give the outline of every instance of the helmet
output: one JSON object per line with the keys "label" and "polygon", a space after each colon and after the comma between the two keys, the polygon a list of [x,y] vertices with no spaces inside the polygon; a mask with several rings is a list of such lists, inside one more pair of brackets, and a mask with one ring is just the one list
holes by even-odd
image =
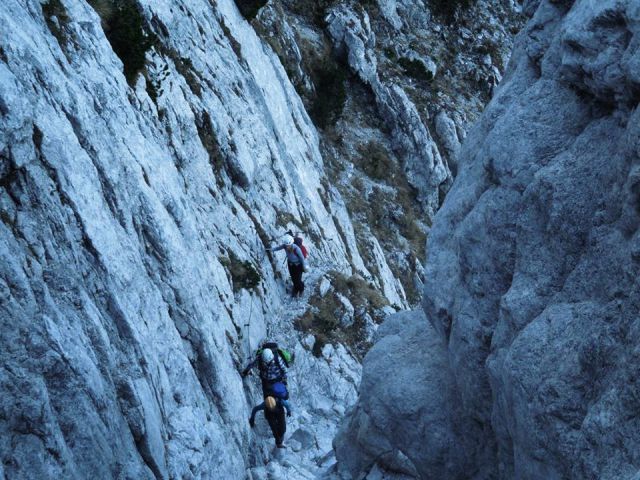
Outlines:
{"label": "helmet", "polygon": [[273,411],[276,407],[276,401],[274,397],[270,396],[267,396],[265,400],[265,404],[266,408],[270,411]]}
{"label": "helmet", "polygon": [[293,245],[294,241],[294,239],[292,235],[288,235],[288,234],[283,238],[285,238],[284,241],[285,245]]}
{"label": "helmet", "polygon": [[262,351],[261,358],[263,362],[267,364],[272,362],[274,358],[274,355],[271,349],[266,348]]}

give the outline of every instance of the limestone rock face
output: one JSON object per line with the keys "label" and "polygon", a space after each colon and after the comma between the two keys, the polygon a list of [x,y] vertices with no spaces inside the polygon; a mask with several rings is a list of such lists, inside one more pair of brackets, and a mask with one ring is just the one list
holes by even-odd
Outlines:
{"label": "limestone rock face", "polygon": [[[494,86],[500,79],[513,45],[513,37],[523,24],[520,4],[511,0],[475,0],[471,2],[455,2],[459,7],[450,8],[451,2],[424,0],[329,1],[313,0],[270,0],[252,22],[260,36],[279,56],[318,129],[322,154],[331,184],[340,192],[351,215],[358,243],[376,248],[372,255],[362,255],[366,268],[373,272],[379,268],[377,260],[381,252],[403,291],[396,285],[377,283],[391,301],[390,291],[397,291],[397,299],[391,303],[408,308],[416,308],[421,298],[422,270],[428,226],[450,187],[455,171],[460,141],[491,97]],[[457,140],[441,128],[440,112],[451,121]],[[376,205],[376,214],[371,214],[371,205]]]}
{"label": "limestone rock face", "polygon": [[[264,249],[278,244],[287,228],[304,229],[313,271],[305,277],[311,286],[329,267],[387,284],[396,299],[396,277],[382,278],[389,269],[369,274],[360,256],[348,214],[338,194],[329,192],[315,129],[277,57],[265,46],[231,1],[139,1],[140,23],[152,40],[140,75],[122,75],[132,58],[115,54],[97,13],[83,0],[6,0],[0,6],[0,376],[0,476],[13,479],[85,478],[246,478],[251,468],[269,458],[268,430],[254,436],[247,421],[250,408],[262,398],[254,381],[242,381],[238,373],[260,341],[272,337],[297,352],[299,361],[290,373],[292,390],[313,392],[295,397],[297,415],[290,428],[304,428],[315,446],[303,454],[314,460],[330,452],[335,420],[354,399],[360,365],[344,347],[336,346],[330,359],[316,357],[298,341],[292,322],[301,312],[286,299],[283,258]],[[98,8],[101,16],[119,13]]]}
{"label": "limestone rock face", "polygon": [[440,111],[437,115],[435,119],[436,132],[438,136],[449,156],[449,164],[455,174],[458,158],[461,148],[461,144],[454,120],[447,115],[445,111]]}
{"label": "limestone rock face", "polygon": [[448,168],[442,159],[428,129],[424,124],[415,105],[400,86],[382,81],[378,75],[375,51],[375,36],[371,29],[368,13],[363,11],[356,14],[344,4],[331,10],[327,17],[328,31],[337,50],[343,51],[352,70],[366,83],[371,87],[381,116],[392,130],[394,149],[400,153],[409,182],[418,192],[418,200],[423,203],[425,211],[432,215],[438,208],[439,188],[451,176]]}
{"label": "limestone rock face", "polygon": [[[418,303],[428,219],[442,200],[438,189],[451,181],[447,165],[429,132],[427,102],[413,97],[429,80],[408,78],[395,59],[395,43],[412,46],[407,55],[440,78],[452,78],[422,38],[428,26],[431,40],[440,36],[421,0],[379,1],[384,16],[374,15],[378,2],[342,2],[349,8],[323,2],[290,0],[267,2],[254,20],[243,18],[233,0],[9,0],[0,2],[0,361],[0,477],[15,478],[290,478],[318,475],[335,461],[330,447],[337,422],[355,400],[360,368],[352,344],[374,337],[380,318],[352,298],[344,298],[344,345],[328,343],[321,330],[295,331],[318,282],[335,275],[378,290],[385,299],[376,308],[386,313]],[[299,449],[273,462],[264,422],[252,433],[246,420],[251,406],[261,398],[254,378],[242,381],[238,374],[259,342],[274,338],[298,353],[290,378],[297,413],[289,423]],[[267,252],[288,229],[302,230],[310,253],[306,295],[298,304],[286,298],[287,272],[280,255]],[[470,107],[446,108],[462,129],[487,100],[486,88]],[[495,11],[480,1],[477,11],[499,20],[519,9],[502,0]],[[492,26],[496,49],[508,51],[511,39],[507,26]],[[450,64],[480,64],[470,39],[464,46],[470,57]],[[335,99],[325,126],[321,121],[325,99]],[[450,27],[447,46],[458,37],[456,27]],[[355,160],[367,172],[352,176]],[[336,6],[336,17],[327,24],[324,18]],[[321,135],[306,112],[315,113]],[[369,98],[371,84],[381,104]],[[413,188],[419,188],[421,202],[414,201]],[[489,30],[478,24],[483,42]]]}
{"label": "limestone rock face", "polygon": [[[639,285],[640,209],[638,205],[640,161],[639,83],[640,7],[636,1],[542,1],[524,5],[532,20],[518,38],[505,78],[481,119],[467,137],[460,153],[458,175],[430,231],[423,305],[427,318],[446,347],[446,369],[449,373],[453,399],[430,428],[446,428],[445,417],[453,420],[452,432],[459,436],[446,457],[452,459],[462,452],[466,471],[454,478],[555,479],[632,479],[640,469],[637,383],[640,290]],[[391,447],[412,458],[404,443],[405,430],[380,432],[365,414],[375,381],[362,382],[359,403],[336,444],[339,460],[351,451],[352,457],[344,461],[354,475],[368,471],[374,463],[394,471],[395,463],[370,455],[366,446],[345,448],[343,439],[366,439],[370,433],[383,436]],[[413,363],[369,372],[367,358],[363,378],[387,379],[396,369],[415,370]],[[423,464],[412,463],[418,472],[438,471],[442,463],[426,457]],[[439,349],[423,340],[414,345],[439,357]],[[435,373],[422,380],[433,387],[443,381]],[[430,396],[421,405],[434,405]],[[435,441],[426,430],[427,444]],[[399,415],[386,421],[402,421]]]}

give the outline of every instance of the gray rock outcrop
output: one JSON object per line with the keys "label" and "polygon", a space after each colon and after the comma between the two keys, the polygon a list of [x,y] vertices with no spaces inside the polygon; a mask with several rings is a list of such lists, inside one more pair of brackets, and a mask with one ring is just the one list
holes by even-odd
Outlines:
{"label": "gray rock outcrop", "polygon": [[451,378],[448,368],[444,342],[427,323],[423,311],[400,313],[390,316],[378,330],[376,343],[369,352],[364,363],[360,391],[367,393],[360,398],[357,408],[339,432],[335,447],[339,453],[343,472],[356,472],[365,471],[378,461],[388,469],[411,477],[432,478],[454,478],[457,472],[463,471],[463,465],[449,455],[456,443],[453,432],[453,425],[448,409],[453,400]]}
{"label": "gray rock outcrop", "polygon": [[[345,122],[357,122],[340,155],[376,161],[374,174],[397,184],[369,186],[346,199],[344,184],[357,190],[359,178],[333,177],[327,171],[337,165],[307,113],[307,96],[331,95],[332,79],[353,76],[333,58],[330,37],[324,31],[324,13],[308,26],[309,15],[291,16],[290,11],[309,8],[313,18],[319,1],[267,1],[253,23],[242,17],[234,0],[7,0],[0,3],[0,371],[0,478],[298,478],[316,475],[332,463],[331,444],[337,421],[355,400],[360,367],[351,346],[374,336],[382,315],[418,301],[426,227],[391,149],[405,150],[409,174],[432,212],[439,202],[437,188],[448,174],[413,99],[398,85],[379,91],[387,106],[381,119],[357,80],[357,95],[344,95]],[[268,336],[290,346],[299,358],[289,377],[292,390],[301,391],[290,427],[298,450],[264,466],[271,458],[264,422],[253,435],[246,421],[251,406],[261,397],[254,381],[240,379],[238,371],[259,342]],[[406,30],[406,45],[418,39],[429,20],[421,0],[383,1],[384,28],[352,1],[344,15],[360,24],[342,25],[346,57],[361,78],[374,81],[383,46],[375,47],[374,28]],[[344,296],[344,345],[328,343],[319,330],[297,333],[294,323],[312,311],[305,307],[321,278],[334,275],[380,291],[375,312]],[[282,257],[265,252],[287,229],[302,230],[311,252],[307,295],[301,304],[287,302]],[[388,209],[374,237],[367,218]],[[426,51],[413,52],[425,68],[435,70]],[[507,50],[511,37],[501,25],[498,43]],[[393,143],[381,124],[388,120],[398,134]],[[319,62],[308,68],[309,57]],[[437,63],[438,77],[446,74]]]}
{"label": "gray rock outcrop", "polygon": [[457,173],[457,163],[461,147],[461,143],[454,120],[444,111],[440,111],[435,118],[435,129],[441,143],[448,154],[449,164],[453,174]]}
{"label": "gray rock outcrop", "polygon": [[439,189],[451,176],[428,129],[424,124],[415,105],[400,86],[394,84],[388,85],[380,79],[377,69],[377,62],[374,50],[375,44],[375,35],[371,30],[369,16],[365,10],[356,15],[347,5],[342,4],[331,10],[327,18],[328,30],[337,51],[343,51],[352,70],[366,83],[372,88],[381,115],[392,131],[394,149],[399,152],[409,182],[418,192],[418,198],[428,215],[433,215],[439,206]]}
{"label": "gray rock outcrop", "polygon": [[[459,140],[490,99],[492,87],[500,78],[512,47],[514,35],[522,25],[521,7],[511,0],[460,2],[457,9],[446,8],[447,3],[421,0],[331,1],[299,0],[270,0],[252,22],[262,39],[272,47],[279,57],[319,130],[320,143],[330,182],[341,192],[352,219],[358,243],[367,244],[375,236],[388,265],[405,290],[398,305],[418,306],[421,297],[422,269],[418,266],[425,258],[425,240],[431,219],[450,187],[458,153],[449,131],[438,130],[436,115],[442,111],[453,123]],[[362,255],[367,269],[375,272],[377,255]],[[386,212],[383,218],[370,214],[370,205],[375,205]],[[455,19],[443,14],[445,10],[456,10]],[[388,285],[376,285],[388,291]]]}
{"label": "gray rock outcrop", "polygon": [[[379,393],[376,381],[406,374],[396,372],[398,365],[382,367],[375,361],[386,341],[373,348],[365,363],[360,399],[336,443],[338,460],[354,478],[376,467],[397,471],[397,463],[375,455],[364,439],[377,435],[393,450],[410,459],[420,478],[587,479],[636,479],[639,469],[638,386],[640,318],[640,229],[640,115],[638,107],[640,86],[640,4],[635,1],[539,1],[526,2],[525,9],[532,17],[519,39],[503,82],[461,149],[458,175],[430,232],[423,307],[438,339],[446,345],[446,381],[440,371],[426,376],[422,391],[436,391],[442,383],[452,383],[452,400],[439,415],[419,418],[410,430],[380,430],[376,415],[389,414],[388,425],[404,421],[400,411],[377,409],[372,414],[370,395]],[[404,443],[407,432],[424,429],[428,453],[438,441],[429,432],[448,428],[455,441],[444,456],[452,460],[462,453],[465,471],[448,477],[441,475],[442,460],[425,457],[416,464],[422,445]],[[443,355],[437,341],[421,339],[413,344],[440,359]],[[425,326],[423,332],[415,332],[406,342],[434,331]],[[430,395],[420,405],[438,404]],[[415,372],[415,364],[404,365],[404,372]],[[416,359],[418,351],[405,356]]]}

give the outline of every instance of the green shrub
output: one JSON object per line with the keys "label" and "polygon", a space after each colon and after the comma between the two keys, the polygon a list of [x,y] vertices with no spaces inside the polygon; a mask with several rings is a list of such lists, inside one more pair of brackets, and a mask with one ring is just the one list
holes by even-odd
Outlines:
{"label": "green shrub", "polygon": [[302,16],[311,20],[314,25],[321,29],[325,28],[325,23],[324,19],[328,8],[335,4],[337,0],[298,0],[289,3],[291,10],[294,14]]}
{"label": "green shrub", "polygon": [[348,277],[341,273],[333,271],[329,275],[332,284],[337,291],[348,297],[352,304],[356,307],[370,307],[374,309],[379,309],[385,306],[389,305],[388,301],[376,290],[374,286],[358,275],[353,275]]}
{"label": "green shrub", "polygon": [[113,14],[115,7],[115,0],[87,0],[90,5],[98,15],[103,22],[105,18],[110,18]]}
{"label": "green shrub", "polygon": [[337,293],[343,294],[357,310],[363,310],[369,313],[376,322],[381,322],[380,309],[389,304],[387,300],[370,284],[360,276],[354,275],[349,277],[337,271],[331,271],[327,273],[334,288],[323,297],[316,292],[309,300],[309,309],[301,316],[297,318],[294,324],[297,329],[304,332],[314,334],[315,340],[313,355],[321,356],[322,347],[328,343],[340,343],[352,349],[355,354],[362,359],[370,346],[365,339],[365,323],[361,315],[356,315],[353,324],[347,327],[341,326],[339,316],[344,309]]}
{"label": "green shrub", "polygon": [[431,71],[429,71],[421,61],[416,59],[411,59],[403,57],[398,60],[398,62],[403,68],[406,74],[417,80],[422,81],[430,81],[433,79],[433,75]]}
{"label": "green shrub", "polygon": [[185,57],[180,57],[176,55],[173,59],[177,70],[182,75],[193,94],[201,98],[202,94],[201,82],[196,74],[194,69],[193,64],[189,58]]}
{"label": "green shrub", "polygon": [[357,3],[366,11],[367,11],[372,19],[377,17],[380,15],[379,10],[378,0],[358,0]]}
{"label": "green shrub", "polygon": [[[420,299],[420,292],[415,288],[414,279],[416,258],[423,262],[426,255],[426,234],[420,220],[424,215],[415,199],[417,194],[408,183],[405,175],[396,167],[389,170],[387,177],[394,190],[384,189],[374,186],[364,199],[355,195],[345,195],[347,206],[352,216],[358,220],[353,222],[357,240],[361,247],[359,251],[368,269],[375,274],[378,273],[375,259],[368,247],[368,239],[372,234],[387,251],[396,250],[402,236],[408,243],[408,248],[405,253],[408,263],[400,261],[393,256],[387,256],[388,263],[395,276],[400,279],[410,304],[417,304]],[[375,205],[375,209],[370,208]]]}
{"label": "green shrub", "polygon": [[67,39],[65,34],[65,30],[70,20],[66,9],[60,0],[49,0],[48,2],[42,5],[42,9],[45,20],[48,27],[51,32],[57,40],[61,48],[65,49],[67,44]]}
{"label": "green shrub", "polygon": [[289,212],[278,211],[276,213],[276,226],[284,228],[288,228],[290,224],[294,224],[298,228],[302,229],[304,228],[302,223],[296,219],[294,215]]}
{"label": "green shrub", "polygon": [[289,224],[293,224],[300,228],[300,222],[296,219],[294,215],[289,212],[283,212],[278,210],[276,214],[276,226],[284,228],[288,228]]}
{"label": "green shrub", "polygon": [[397,57],[396,53],[395,52],[392,48],[388,47],[384,47],[383,50],[383,52],[387,58],[391,60],[395,60]]}
{"label": "green shrub", "polygon": [[342,113],[346,99],[346,90],[345,83],[347,79],[347,68],[332,60],[328,60],[315,69],[313,76],[316,94],[311,106],[309,113],[317,127],[324,128],[334,124]]}
{"label": "green shrub", "polygon": [[144,19],[135,0],[87,0],[100,17],[104,32],[114,51],[123,63],[125,77],[130,85],[134,82],[139,72],[144,68],[147,52],[157,41],[154,35],[145,31],[144,24]]}
{"label": "green shrub", "polygon": [[221,188],[224,186],[224,176],[225,158],[220,146],[217,136],[214,131],[209,113],[205,109],[200,117],[196,118],[196,125],[198,134],[202,144],[209,156],[209,162],[212,168],[218,187]]}
{"label": "green shrub", "polygon": [[243,59],[242,52],[242,48],[240,44],[236,39],[231,32],[224,19],[221,19],[221,27],[225,36],[228,40],[235,54],[237,55],[238,59]]}
{"label": "green shrub", "polygon": [[455,19],[455,13],[462,9],[468,9],[473,4],[475,0],[429,0],[431,9],[434,14],[441,17],[446,21],[450,23]]}
{"label": "green shrub", "polygon": [[232,251],[228,251],[228,256],[220,258],[220,262],[227,270],[231,274],[233,291],[237,292],[242,289],[251,290],[258,286],[261,280],[261,277],[259,273],[249,261],[241,261]]}
{"label": "green shrub", "polygon": [[502,57],[500,53],[500,49],[498,44],[493,42],[491,39],[487,38],[475,49],[476,52],[483,55],[491,55],[492,63],[496,64],[501,71],[503,67],[502,62]]}
{"label": "green shrub", "polygon": [[358,147],[358,151],[361,155],[360,167],[369,177],[378,180],[383,180],[388,178],[391,171],[393,171],[394,166],[388,153],[382,145],[374,141],[370,141],[366,145]]}
{"label": "green shrub", "polygon": [[157,107],[157,100],[160,94],[159,87],[158,83],[151,78],[146,74],[146,91],[150,98]]}
{"label": "green shrub", "polygon": [[253,20],[257,15],[260,9],[266,5],[268,0],[235,0],[235,2],[242,15],[249,21]]}

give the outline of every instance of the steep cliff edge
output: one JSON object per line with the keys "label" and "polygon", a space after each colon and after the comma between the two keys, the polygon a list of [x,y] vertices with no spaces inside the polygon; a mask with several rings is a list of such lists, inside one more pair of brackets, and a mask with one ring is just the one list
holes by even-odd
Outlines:
{"label": "steep cliff edge", "polygon": [[[639,198],[640,98],[639,32],[640,6],[634,1],[542,1],[525,2],[525,10],[533,17],[519,37],[504,81],[463,147],[458,175],[430,232],[423,306],[431,326],[413,336],[436,335],[439,340],[409,342],[417,349],[428,348],[433,358],[445,358],[449,375],[443,380],[442,367],[425,361],[421,387],[400,385],[393,410],[374,406],[368,398],[375,380],[363,383],[358,404],[346,422],[336,444],[338,458],[345,471],[355,478],[375,467],[425,478],[442,478],[443,467],[450,478],[586,479],[632,479],[640,469],[638,415],[639,322],[640,218]],[[406,443],[405,431],[380,430],[381,422],[393,423],[417,408],[442,405],[445,398],[453,399],[439,414],[418,417],[412,431],[423,431],[425,443]],[[416,370],[414,365],[405,368],[400,361],[381,366],[374,348],[364,362],[363,378],[374,377],[380,381]],[[388,443],[386,454],[366,448],[369,435],[382,435]],[[415,350],[404,355],[408,359],[419,358]],[[404,459],[401,468],[387,459]],[[439,401],[432,396],[437,391],[445,392]]]}

